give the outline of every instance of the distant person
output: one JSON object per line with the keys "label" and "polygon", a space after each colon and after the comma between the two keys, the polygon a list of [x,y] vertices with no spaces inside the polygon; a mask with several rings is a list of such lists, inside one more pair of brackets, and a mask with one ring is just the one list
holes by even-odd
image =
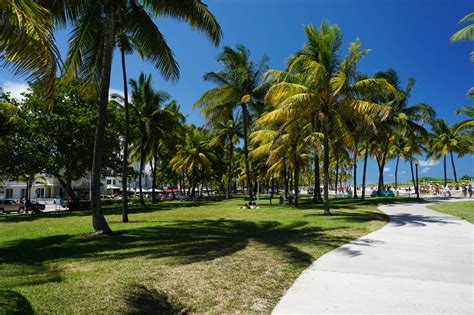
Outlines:
{"label": "distant person", "polygon": [[472,198],[473,193],[473,189],[472,184],[469,184],[468,189],[470,199],[471,198]]}
{"label": "distant person", "polygon": [[273,194],[273,190],[270,186],[269,191],[269,198],[270,204],[272,204]]}
{"label": "distant person", "polygon": [[462,191],[463,197],[467,197],[467,190],[468,188],[466,184],[463,184],[462,187]]}
{"label": "distant person", "polygon": [[284,205],[284,199],[282,195],[280,195],[279,200],[279,205]]}

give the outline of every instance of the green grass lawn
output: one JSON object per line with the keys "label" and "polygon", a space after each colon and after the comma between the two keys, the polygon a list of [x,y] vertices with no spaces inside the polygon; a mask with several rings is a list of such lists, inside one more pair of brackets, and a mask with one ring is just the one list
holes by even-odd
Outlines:
{"label": "green grass lawn", "polygon": [[226,313],[233,312],[270,312],[284,292],[310,263],[326,252],[365,234],[380,228],[386,223],[387,217],[375,209],[378,203],[407,201],[401,198],[381,198],[365,201],[339,200],[333,202],[333,216],[323,216],[321,208],[304,201],[298,210],[288,206],[269,205],[267,201],[261,201],[261,209],[247,210],[238,209],[244,203],[240,198],[227,201],[167,202],[141,209],[136,206],[131,207],[130,224],[120,224],[119,207],[104,208],[115,236],[90,238],[86,233],[91,232],[91,218],[89,213],[62,213],[34,216],[0,215],[0,290],[0,295],[19,294],[28,301],[36,313],[129,313],[165,312],[169,311]]}
{"label": "green grass lawn", "polygon": [[474,223],[474,200],[472,201],[452,202],[448,202],[440,203],[435,205],[429,206],[429,208],[437,211],[449,214],[455,216],[459,217],[471,223]]}

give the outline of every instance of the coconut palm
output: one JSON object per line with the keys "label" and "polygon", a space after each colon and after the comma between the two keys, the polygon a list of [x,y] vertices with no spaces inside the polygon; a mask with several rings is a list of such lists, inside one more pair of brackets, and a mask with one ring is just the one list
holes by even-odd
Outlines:
{"label": "coconut palm", "polygon": [[[123,101],[125,116],[125,122],[122,169],[122,188],[123,192],[122,201],[122,222],[128,222],[127,172],[129,165],[128,157],[129,153],[129,140],[130,126],[127,77],[126,64],[126,54],[130,54],[137,51],[141,57],[153,63],[165,79],[171,79],[176,80],[179,76],[179,68],[172,52],[161,33],[142,6],[138,6],[136,2],[132,1],[127,3],[127,7],[122,7],[119,13],[116,25],[117,46],[120,50],[124,93]],[[143,19],[143,23],[138,25],[134,22],[138,18]]]}
{"label": "coconut palm", "polygon": [[[155,44],[154,38],[150,39],[147,34],[154,25],[152,17],[165,16],[182,20],[189,23],[192,27],[201,31],[207,35],[214,44],[218,44],[222,35],[218,23],[205,4],[198,0],[191,0],[175,1],[171,0],[155,1],[133,0],[125,1],[121,0],[89,1],[54,1],[48,2],[48,8],[58,25],[66,25],[71,24],[73,28],[71,34],[70,45],[64,73],[81,77],[93,83],[99,93],[99,111],[93,155],[91,201],[93,216],[93,228],[98,233],[112,234],[101,210],[99,197],[100,191],[100,182],[104,144],[104,137],[112,61],[117,35],[119,16],[124,14],[122,9],[132,7],[136,8],[135,12],[128,17],[127,23],[128,29],[134,30],[133,36],[143,45],[150,47]],[[158,59],[165,63],[162,55]]]}
{"label": "coconut palm", "polygon": [[396,93],[377,90],[375,90],[371,97],[386,105],[389,110],[389,116],[383,121],[378,121],[377,126],[376,144],[372,149],[372,153],[375,157],[377,161],[379,172],[378,191],[380,192],[384,186],[384,179],[383,172],[386,162],[392,157],[390,150],[391,144],[396,140],[398,135],[405,137],[415,134],[426,137],[427,132],[423,125],[424,123],[429,121],[435,117],[435,112],[431,106],[425,103],[409,104],[409,100],[413,87],[415,83],[415,79],[410,77],[405,88],[401,88],[401,82],[398,73],[392,69],[376,73],[375,77],[382,78],[391,84],[396,89]]}
{"label": "coconut palm", "polygon": [[152,86],[152,76],[141,73],[138,81],[131,79],[130,83],[132,90],[132,107],[133,111],[132,124],[139,132],[138,136],[134,143],[132,155],[132,158],[140,161],[139,180],[140,202],[143,207],[144,203],[142,188],[142,180],[144,168],[147,161],[147,157],[152,150],[156,147],[159,139],[164,137],[171,121],[167,114],[162,109],[165,103],[170,97],[168,93],[161,91],[155,91]]}
{"label": "coconut palm", "polygon": [[184,144],[177,145],[177,152],[170,162],[173,170],[178,174],[185,173],[189,179],[190,187],[188,191],[191,197],[195,197],[195,192],[201,178],[212,169],[212,163],[216,158],[209,144],[209,137],[204,128],[200,130],[194,126],[190,126],[186,132]]}
{"label": "coconut palm", "polygon": [[[470,41],[474,41],[474,23],[471,23],[471,24],[461,29],[451,36],[450,41],[453,42],[465,41],[466,40]],[[474,21],[474,12],[471,12],[460,20],[457,24],[462,24],[462,23]],[[471,61],[474,62],[474,50],[470,55]]]}
{"label": "coconut palm", "polygon": [[210,144],[212,147],[221,146],[226,146],[228,149],[228,168],[226,180],[227,181],[226,186],[226,199],[229,199],[230,195],[231,187],[230,183],[231,181],[233,165],[233,159],[235,146],[243,135],[243,131],[242,120],[239,118],[235,119],[233,114],[231,112],[228,118],[222,121],[211,123],[213,128],[212,129],[213,138],[211,139]]}
{"label": "coconut palm", "polygon": [[263,90],[260,86],[261,82],[261,77],[267,69],[268,58],[265,54],[261,60],[257,63],[250,59],[250,51],[242,45],[237,45],[235,50],[229,47],[224,47],[223,52],[216,58],[223,65],[223,70],[219,72],[209,72],[204,75],[204,80],[214,83],[218,86],[207,91],[195,102],[194,107],[200,108],[203,115],[209,120],[213,120],[217,117],[226,117],[235,110],[240,108],[242,112],[243,132],[243,138],[244,142],[243,149],[249,198],[253,200],[252,180],[248,156],[248,137],[252,116],[249,114],[253,111],[261,111],[263,95]]}
{"label": "coconut palm", "polygon": [[52,104],[55,87],[57,69],[60,62],[60,53],[55,45],[52,21],[50,16],[50,12],[37,1],[31,0],[23,0],[13,1],[1,0],[0,5],[1,16],[0,19],[0,57],[1,67],[5,67],[13,70],[16,75],[28,75],[28,80],[44,80],[47,86],[46,92],[51,106]]}
{"label": "coconut palm", "polygon": [[428,157],[438,159],[443,157],[444,177],[444,185],[447,185],[447,179],[446,158],[448,154],[450,155],[454,178],[455,182],[457,182],[457,177],[453,155],[455,151],[460,157],[469,152],[472,152],[474,148],[473,134],[461,133],[451,126],[448,125],[445,119],[437,119],[432,122],[432,132],[430,133]]}
{"label": "coconut palm", "polygon": [[307,40],[303,49],[290,58],[287,71],[270,70],[265,77],[273,83],[266,96],[266,101],[277,107],[266,119],[271,120],[284,116],[290,122],[301,120],[312,123],[315,118],[320,122],[322,127],[324,154],[323,162],[324,184],[324,213],[329,215],[329,179],[330,135],[333,130],[348,145],[353,146],[353,139],[345,120],[351,117],[369,125],[373,124],[371,117],[378,116],[383,118],[386,114],[385,109],[376,103],[357,98],[356,92],[369,86],[378,85],[390,88],[386,81],[372,78],[355,81],[357,64],[358,60],[369,51],[361,49],[361,43],[357,40],[350,45],[347,56],[342,61],[339,56],[342,40],[342,34],[338,26],[322,23],[319,30],[312,26],[305,26],[305,32]]}

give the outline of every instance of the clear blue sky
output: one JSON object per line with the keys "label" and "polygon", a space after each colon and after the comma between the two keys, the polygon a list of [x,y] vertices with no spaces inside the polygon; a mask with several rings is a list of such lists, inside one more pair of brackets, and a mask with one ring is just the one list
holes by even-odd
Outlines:
{"label": "clear blue sky", "polygon": [[[474,42],[450,44],[448,38],[460,28],[457,21],[470,12],[474,11],[474,1],[468,0],[271,0],[204,0],[220,22],[224,35],[220,48],[214,48],[203,35],[190,29],[188,25],[170,20],[159,20],[158,24],[175,53],[181,68],[181,79],[174,84],[163,81],[151,65],[141,62],[137,55],[128,57],[128,78],[137,78],[141,71],[153,74],[155,88],[168,91],[178,100],[189,121],[200,125],[203,121],[198,112],[192,110],[192,103],[211,85],[201,80],[204,72],[221,69],[215,59],[223,45],[233,46],[238,43],[246,44],[255,58],[260,58],[264,52],[270,56],[270,68],[283,69],[287,57],[304,44],[303,25],[308,24],[318,25],[322,19],[337,24],[342,28],[345,46],[357,37],[361,39],[363,46],[372,50],[360,64],[360,70],[369,74],[392,67],[397,71],[404,81],[410,76],[417,78],[411,99],[411,103],[422,102],[431,104],[436,110],[439,118],[445,118],[451,123],[460,119],[454,112],[457,107],[474,103],[465,97],[467,90],[474,85],[474,64],[469,62],[469,52],[474,50]],[[474,154],[469,155],[456,161],[459,175],[469,174],[474,176]],[[112,74],[111,89],[123,90],[119,63],[116,55]],[[428,176],[442,176],[442,164],[422,166],[420,171]],[[4,70],[0,72],[0,84],[23,81]],[[59,32],[57,36],[58,44],[64,54],[67,48],[67,32]],[[389,162],[385,176],[387,181],[393,180],[394,162]],[[399,176],[401,180],[409,179],[409,168],[402,163]],[[368,181],[376,181],[377,174],[372,161]],[[448,177],[453,173],[449,166]]]}

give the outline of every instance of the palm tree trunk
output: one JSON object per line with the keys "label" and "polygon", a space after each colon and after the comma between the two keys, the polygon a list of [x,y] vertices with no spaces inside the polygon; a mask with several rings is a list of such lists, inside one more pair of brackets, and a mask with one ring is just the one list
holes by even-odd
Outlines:
{"label": "palm tree trunk", "polygon": [[[317,148],[315,146],[314,151],[314,155],[315,153],[314,160],[314,187],[313,202],[317,202],[322,200],[320,190],[320,169],[319,167],[320,161]],[[315,114],[313,118],[313,132],[319,132],[319,117]]]}
{"label": "palm tree trunk", "polygon": [[447,170],[446,161],[447,159],[445,154],[443,158],[444,162],[444,184],[445,188],[447,184]]}
{"label": "palm tree trunk", "polygon": [[252,201],[253,199],[252,180],[251,182],[250,168],[248,154],[248,138],[249,118],[249,114],[247,108],[247,106],[244,102],[240,105],[242,106],[243,120],[244,153],[246,172],[249,200]]}
{"label": "palm tree trunk", "polygon": [[129,115],[128,92],[128,88],[126,68],[125,57],[125,53],[123,47],[121,50],[121,55],[122,69],[124,88],[124,100],[125,122],[124,145],[123,153],[122,174],[122,222],[128,222],[128,195],[127,184],[128,168],[129,164],[128,159],[129,150],[128,152],[129,139],[130,119]]}
{"label": "palm tree trunk", "polygon": [[140,163],[139,182],[139,187],[140,199],[140,203],[141,207],[144,207],[145,203],[144,202],[142,187],[142,181],[144,166],[144,142],[143,138],[141,142],[140,153]]}
{"label": "palm tree trunk", "polygon": [[416,194],[417,187],[416,187],[417,185],[416,184],[414,172],[413,166],[413,162],[414,161],[410,160],[410,164],[411,172],[412,180],[414,187],[415,192]]}
{"label": "palm tree trunk", "polygon": [[297,146],[295,145],[293,145],[293,154],[294,174],[294,185],[295,195],[294,206],[297,207],[298,207],[298,201],[299,191],[298,193],[299,187],[299,168],[297,156]]}
{"label": "palm tree trunk", "polygon": [[370,143],[369,139],[367,139],[366,152],[365,151],[364,162],[363,170],[362,183],[362,191],[361,200],[365,200],[366,181],[367,162],[368,161],[369,149]]}
{"label": "palm tree trunk", "polygon": [[395,189],[398,189],[398,174],[399,160],[399,156],[397,156],[396,160],[395,175]]}
{"label": "palm tree trunk", "polygon": [[457,181],[457,177],[456,170],[453,157],[453,153],[451,150],[450,153],[451,160],[453,171],[455,183],[459,182]]}
{"label": "palm tree trunk", "polygon": [[226,199],[228,199],[230,198],[230,194],[231,186],[230,184],[232,171],[233,155],[233,145],[232,140],[231,140],[229,152],[229,164],[227,180],[227,186],[226,195]]}
{"label": "palm tree trunk", "polygon": [[93,228],[96,234],[103,234],[112,235],[113,233],[106,221],[101,208],[100,199],[101,174],[102,166],[102,159],[104,148],[104,141],[110,82],[111,68],[113,55],[114,41],[115,17],[115,1],[107,2],[105,7],[106,15],[106,22],[102,60],[100,82],[99,107],[93,154],[91,193],[92,220]]}
{"label": "palm tree trunk", "polygon": [[284,186],[285,200],[289,199],[288,198],[288,193],[289,189],[288,180],[288,171],[286,163],[284,165],[284,182],[285,188]]}
{"label": "palm tree trunk", "polygon": [[157,165],[157,156],[155,155],[153,159],[152,177],[152,203],[155,204],[156,202],[156,193],[155,195],[156,187],[156,183]]}
{"label": "palm tree trunk", "polygon": [[353,198],[358,198],[357,193],[357,169],[358,151],[358,144],[356,141],[354,153],[354,157],[353,176],[354,194]]}
{"label": "palm tree trunk", "polygon": [[323,188],[324,192],[323,205],[325,215],[330,215],[329,204],[329,148],[329,120],[326,113],[324,119],[324,138],[323,143],[324,147],[323,170],[324,175],[323,182]]}
{"label": "palm tree trunk", "polygon": [[335,176],[335,190],[337,194],[338,181],[339,169],[339,158],[337,155],[336,159],[336,163]]}

